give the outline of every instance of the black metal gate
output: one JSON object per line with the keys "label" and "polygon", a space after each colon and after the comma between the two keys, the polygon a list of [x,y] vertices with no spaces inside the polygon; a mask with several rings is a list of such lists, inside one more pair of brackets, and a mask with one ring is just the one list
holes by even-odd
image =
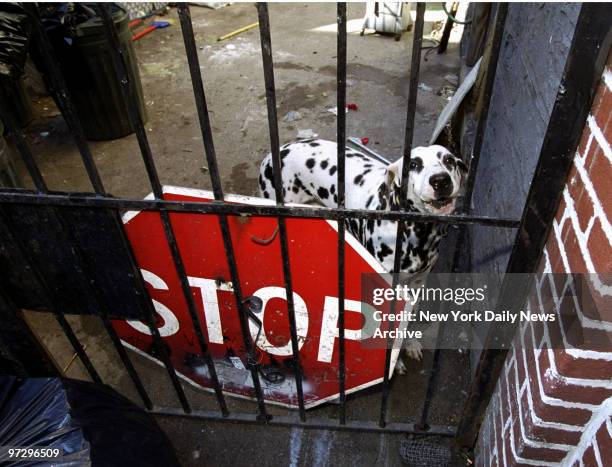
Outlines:
{"label": "black metal gate", "polygon": [[[268,4],[260,3],[258,9],[271,150],[277,203],[273,206],[242,205],[225,203],[188,4],[179,4],[178,11],[210,177],[215,199],[213,203],[184,202],[163,200],[162,189],[119,40],[107,5],[99,5],[108,41],[113,47],[117,74],[154,195],[153,199],[140,200],[115,198],[106,193],[64,81],[35,9],[30,7],[56,101],[72,133],[93,188],[93,193],[53,192],[48,189],[22,132],[11,121],[11,115],[2,114],[37,189],[0,189],[0,229],[6,256],[13,268],[0,285],[0,314],[15,333],[28,333],[19,320],[17,307],[50,309],[94,382],[102,380],[64,315],[78,309],[99,316],[146,409],[158,414],[196,417],[207,419],[320,428],[429,434],[456,437],[462,446],[471,447],[508,350],[484,350],[458,427],[430,425],[428,419],[439,359],[439,350],[435,351],[425,400],[417,423],[387,423],[391,348],[387,349],[378,420],[351,420],[346,417],[344,308],[345,222],[351,218],[434,222],[460,225],[463,237],[469,224],[518,229],[507,272],[534,272],[592,99],[608,27],[604,8],[595,4],[583,5],[524,211],[521,219],[494,218],[472,215],[469,210],[508,4],[498,4],[484,69],[483,102],[470,161],[467,192],[460,214],[445,216],[408,212],[403,204],[398,211],[370,211],[345,208],[345,112],[337,112],[338,166],[338,205],[336,209],[284,206]],[[338,221],[339,359],[339,420],[314,419],[305,413],[286,226],[287,217],[329,219]],[[249,334],[247,313],[227,217],[238,215],[277,217],[283,266],[299,408],[297,416],[270,416],[264,403],[254,344]],[[200,323],[169,214],[182,212],[217,215],[238,307],[241,329],[257,400],[257,413],[230,413]],[[123,229],[120,214],[123,210],[158,211],[201,351],[213,381],[219,411],[193,411],[155,324],[153,306]],[[118,303],[148,323],[158,357],[163,362],[181,407],[155,407],[110,321]],[[406,200],[408,172],[412,144],[424,24],[425,3],[418,3],[414,34],[403,155],[403,168],[400,200]],[[337,109],[346,108],[347,40],[346,3],[337,4]],[[13,363],[21,374],[35,376],[54,372],[43,360],[17,358]],[[73,271],[83,292],[79,294],[57,280],[68,270]],[[394,268],[399,271],[403,223],[399,221]],[[113,251],[113,258],[101,275],[99,260]],[[19,355],[27,354],[14,341],[6,351]],[[499,300],[518,303],[525,298],[503,295]],[[454,257],[459,258],[464,251],[459,249]],[[46,232],[35,232],[43,225]],[[54,249],[59,249],[54,262]]]}

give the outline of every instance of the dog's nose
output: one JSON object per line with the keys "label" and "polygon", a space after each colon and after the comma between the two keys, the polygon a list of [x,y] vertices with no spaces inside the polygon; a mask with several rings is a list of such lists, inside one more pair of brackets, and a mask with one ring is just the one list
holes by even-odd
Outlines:
{"label": "dog's nose", "polygon": [[429,180],[430,184],[433,188],[437,197],[448,197],[452,192],[452,181],[450,177],[447,173],[442,173],[440,174],[432,175]]}

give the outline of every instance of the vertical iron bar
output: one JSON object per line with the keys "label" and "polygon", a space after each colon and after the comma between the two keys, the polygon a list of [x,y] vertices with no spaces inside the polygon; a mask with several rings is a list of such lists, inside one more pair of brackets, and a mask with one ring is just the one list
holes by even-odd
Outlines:
{"label": "vertical iron bar", "polygon": [[10,108],[7,104],[6,95],[0,87],[0,117],[4,123],[8,132],[13,138],[13,140],[19,152],[30,177],[34,184],[36,190],[39,194],[48,193],[48,188],[44,179],[36,163],[28,143],[24,134],[19,128],[13,117],[8,110]]}
{"label": "vertical iron bar", "polygon": [[[406,210],[409,170],[414,130],[418,85],[424,25],[424,17],[426,6],[425,2],[418,2],[417,6],[412,49],[409,90],[405,131],[401,181],[399,198],[401,210]],[[389,374],[393,341],[388,338],[385,360],[385,369],[383,377],[382,396],[379,424],[383,428],[386,424],[386,416],[390,386],[389,385]],[[397,284],[397,275],[400,271],[401,267],[402,249],[405,223],[400,221],[397,226],[397,233],[395,247],[394,266],[392,284],[393,289]],[[390,313],[395,313],[396,301],[392,300]]]}
{"label": "vertical iron bar", "polygon": [[481,153],[486,127],[489,108],[496,74],[498,60],[505,26],[505,22],[508,10],[508,3],[496,3],[496,9],[495,18],[490,47],[488,47],[489,53],[487,67],[485,74],[485,81],[480,100],[480,112],[471,153],[466,188],[461,208],[463,212],[471,212],[471,203],[477,171]]}
{"label": "vertical iron bar", "polygon": [[[280,154],[280,144],[279,139],[272,51],[270,25],[267,3],[257,3],[264,75],[270,137],[276,204],[283,207],[284,201],[282,174],[282,164]],[[286,219],[278,216],[278,225],[286,293],[294,369],[295,369],[300,421],[306,421],[302,380],[303,376],[300,360],[293,294],[293,290],[287,234]]]}
{"label": "vertical iron bar", "polygon": [[182,33],[186,51],[199,122],[204,144],[206,160],[215,200],[219,201],[223,201],[223,194],[212,134],[211,126],[199,60],[194,35],[190,9],[188,3],[178,3],[177,8],[181,24]]}
{"label": "vertical iron bar", "polygon": [[[345,2],[338,2],[337,7],[337,133],[337,165],[338,169],[337,176],[337,188],[338,208],[345,208],[345,163],[346,141],[346,83],[347,61],[347,38],[346,17],[347,7]],[[346,366],[345,343],[345,233],[346,219],[338,219],[338,308],[339,350],[339,398],[340,406],[339,423],[342,425],[346,424]]]}
{"label": "vertical iron bar", "polygon": [[[191,77],[199,120],[205,149],[205,154],[214,195],[215,201],[222,202],[224,198],[214,147],[210,122],[205,97],[202,78],[199,65],[193,32],[190,13],[188,5],[181,2],[178,7]],[[218,217],[235,296],[238,308],[238,312],[243,340],[249,359],[248,366],[251,373],[257,400],[259,413],[258,418],[263,421],[267,421],[269,417],[266,410],[258,372],[258,364],[255,355],[255,348],[251,339],[246,311],[236,263],[233,245],[226,214],[217,216]]]}
{"label": "vertical iron bar", "polygon": [[[122,95],[127,105],[129,121],[134,128],[147,173],[155,198],[163,199],[163,191],[154,161],[132,84],[129,78],[127,64],[125,60],[125,52],[120,43],[111,13],[111,5],[98,3],[98,7],[104,26],[106,37],[113,50],[113,57],[117,78],[120,84]],[[160,216],[175,268],[180,281],[182,290],[187,306],[202,352],[205,353],[207,348],[202,336],[202,332],[193,298],[168,213],[161,210]],[[173,385],[185,412],[190,412],[191,408],[179,380],[166,348],[156,327],[151,330],[156,341],[159,337],[158,350],[170,377]]]}
{"label": "vertical iron bar", "polygon": [[38,46],[50,79],[51,91],[55,95],[62,114],[71,130],[75,142],[81,154],[84,165],[92,186],[97,194],[105,195],[105,190],[103,184],[98,172],[92,155],[86,140],[83,129],[70,96],[66,83],[60,70],[59,63],[51,46],[51,42],[48,37],[41,22],[35,3],[25,4],[34,28]]}
{"label": "vertical iron bar", "polygon": [[[583,3],[581,8],[552,111],[543,140],[537,165],[534,173],[511,255],[507,267],[496,309],[514,309],[524,305],[530,284],[529,276],[536,271],[575,155],[610,48],[611,43],[609,7],[604,3]],[[457,443],[461,446],[471,448],[474,444],[488,405],[503,367],[515,327],[495,324],[490,328],[458,427]],[[513,287],[508,287],[508,274],[523,273],[522,285],[515,278]]]}
{"label": "vertical iron bar", "polygon": [[[63,115],[70,129],[79,151],[93,188],[97,195],[102,196],[106,194],[105,189],[84,134],[83,129],[73,104],[70,94],[47,35],[41,22],[36,6],[30,3],[27,7],[35,30],[38,43],[51,83],[52,91],[55,95]],[[147,409],[152,410],[152,403],[137,372],[108,317],[109,305],[97,291],[95,287],[90,292],[96,296],[99,304],[104,304],[104,309],[98,314],[128,374]],[[110,214],[113,218],[118,234],[123,235],[123,226],[119,219],[119,213],[114,209]],[[81,263],[86,267],[85,254],[78,248],[78,253]],[[67,230],[66,221],[58,211],[57,216],[66,231]],[[133,262],[133,256],[129,259]],[[75,240],[73,244],[78,244]]]}

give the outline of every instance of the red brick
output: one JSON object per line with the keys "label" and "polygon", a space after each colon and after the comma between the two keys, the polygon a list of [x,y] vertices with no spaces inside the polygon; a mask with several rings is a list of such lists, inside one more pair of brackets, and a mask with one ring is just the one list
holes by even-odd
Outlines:
{"label": "red brick", "polygon": [[[537,447],[531,446],[524,442],[521,432],[520,420],[515,420],[512,427],[513,431],[515,453],[521,458],[533,460],[557,462],[561,461],[566,456],[566,451],[562,451],[555,449]],[[525,433],[526,437],[530,438],[529,433]]]}
{"label": "red brick", "polygon": [[600,288],[600,284],[610,287],[612,287],[612,274],[605,274],[590,274],[582,277],[579,285],[581,290],[581,307],[592,310],[589,314],[594,319],[601,321],[612,323],[612,310],[611,299],[606,295],[602,295]]}
{"label": "red brick", "polygon": [[514,455],[512,443],[510,433],[504,439],[505,450],[506,460],[506,465],[513,467],[525,467],[529,465],[518,461]]}
{"label": "red brick", "polygon": [[583,165],[587,173],[591,174],[592,166],[595,160],[599,157],[603,155],[603,150],[599,145],[597,140],[594,137],[588,152],[584,158]]}
{"label": "red brick", "polygon": [[558,243],[555,236],[553,229],[551,228],[548,240],[547,241],[546,248],[551,268],[551,272],[564,272],[563,262],[561,256]]}
{"label": "red brick", "polygon": [[563,216],[565,210],[566,204],[563,196],[560,197],[559,205],[557,211],[555,215],[555,219],[558,223],[559,222]]}
{"label": "red brick", "polygon": [[595,437],[598,447],[601,459],[605,465],[612,465],[612,434],[609,432],[605,420],[596,433]]}
{"label": "red brick", "polygon": [[[534,358],[527,358],[527,371],[530,376],[530,390],[533,409],[537,417],[545,421],[565,424],[570,425],[583,425],[589,421],[592,415],[592,411],[581,409],[564,407],[546,404],[541,397],[537,369]],[[548,395],[546,384],[546,378],[541,375],[539,380],[543,386],[544,394]],[[540,367],[540,372],[545,373],[547,368]],[[526,397],[524,402],[529,403]],[[528,409],[529,405],[523,405]]]}
{"label": "red brick", "polygon": [[602,360],[585,358],[577,358],[569,354],[563,349],[554,349],[553,352],[558,372],[563,375],[568,377],[592,379],[608,379],[612,372],[612,362],[606,360]]}
{"label": "red brick", "polygon": [[598,464],[594,453],[594,449],[592,445],[585,450],[585,451],[582,457],[582,464],[586,467],[598,467]]}
{"label": "red brick", "polygon": [[[612,249],[602,228],[600,219],[597,219],[595,222],[588,239],[587,244],[594,267],[596,272],[608,273],[612,273]],[[612,199],[610,203],[612,205]]]}
{"label": "red brick", "polygon": [[[578,313],[583,311],[577,308],[576,302],[577,298],[566,294],[561,300],[560,311],[557,316],[565,336],[565,342],[561,341],[551,340],[553,348],[565,348],[569,346],[581,350],[590,350],[604,352],[610,352],[611,334],[604,329],[591,327],[583,327]],[[588,313],[582,313],[590,318],[598,318],[594,310],[589,311],[588,305],[585,309]],[[572,293],[569,289],[567,293]]]}
{"label": "red brick", "polygon": [[606,85],[602,81],[602,85],[599,89],[594,99],[594,104],[591,113],[594,117],[597,123],[597,126],[602,130],[608,141],[612,140],[612,134],[606,134],[606,132],[609,128],[610,115],[612,114],[612,93],[608,90]]}
{"label": "red brick", "polygon": [[602,207],[608,219],[612,219],[612,184],[610,179],[612,175],[612,165],[601,150],[596,152],[592,165],[589,170],[589,177]]}
{"label": "red brick", "polygon": [[570,196],[573,201],[574,207],[583,195],[585,188],[581,176],[578,172],[574,164],[572,166],[570,173],[570,177],[568,177],[566,184],[567,189]]}
{"label": "red brick", "polygon": [[[586,386],[564,383],[559,376],[551,373],[549,374],[544,374],[542,381],[543,388],[545,395],[570,402],[574,402],[590,404],[600,404],[606,399],[612,395],[612,391],[608,389],[600,387]],[[541,369],[550,367],[548,352],[541,352],[539,360]]]}
{"label": "red brick", "polygon": [[571,272],[580,273],[584,273],[588,272],[586,264],[582,255],[574,227],[568,218],[564,226],[563,233],[563,241]]}
{"label": "red brick", "polygon": [[509,419],[511,415],[510,408],[510,399],[508,396],[507,378],[505,374],[505,367],[502,371],[502,375],[499,381],[497,390],[501,398],[500,406],[502,415],[504,420]]}
{"label": "red brick", "polygon": [[592,201],[588,194],[583,190],[579,199],[575,200],[575,208],[579,222],[580,230],[585,233],[594,214],[594,210]]}
{"label": "red brick", "polygon": [[591,137],[591,133],[590,129],[588,125],[585,125],[581,138],[581,139],[577,148],[577,151],[581,156],[585,156],[585,151],[586,151],[589,139]]}

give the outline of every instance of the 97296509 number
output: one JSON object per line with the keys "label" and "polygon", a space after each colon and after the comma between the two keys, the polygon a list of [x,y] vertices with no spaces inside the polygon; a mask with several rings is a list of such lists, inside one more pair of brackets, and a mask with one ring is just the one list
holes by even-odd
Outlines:
{"label": "97296509 number", "polygon": [[0,446],[0,462],[26,460],[55,460],[60,459],[63,455],[63,451],[61,448],[28,446]]}

